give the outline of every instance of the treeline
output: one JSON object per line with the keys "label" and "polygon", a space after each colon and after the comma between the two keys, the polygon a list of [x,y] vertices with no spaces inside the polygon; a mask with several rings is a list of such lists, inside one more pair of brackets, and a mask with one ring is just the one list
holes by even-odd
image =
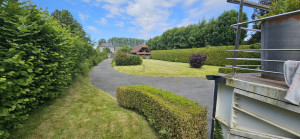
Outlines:
{"label": "treeline", "polygon": [[[185,27],[177,27],[168,30],[164,32],[161,36],[157,36],[148,40],[145,44],[152,50],[162,50],[175,49],[196,48],[208,46],[226,46],[235,44],[236,30],[231,28],[230,29],[230,25],[237,23],[238,17],[238,12],[234,10],[229,10],[231,11],[226,11],[221,14],[217,19],[212,18],[207,22],[204,18],[200,23],[196,24],[189,25]],[[243,30],[241,33],[241,43],[246,36],[247,32]],[[248,21],[247,13],[243,13],[242,21]],[[247,25],[243,26],[247,28]]]}
{"label": "treeline", "polygon": [[98,42],[98,46],[99,46],[103,43],[107,43],[105,42],[111,43],[115,46],[119,46],[121,47],[128,46],[133,47],[137,45],[145,44],[146,41],[142,39],[133,38],[117,37],[112,37],[113,38],[109,38],[107,41],[104,39],[100,39]]}
{"label": "treeline", "polygon": [[0,96],[0,138],[5,138],[9,137],[9,131],[22,126],[21,123],[29,117],[30,112],[42,103],[56,97],[64,91],[71,83],[73,79],[82,74],[86,74],[92,66],[98,63],[104,56],[97,52],[92,45],[90,39],[80,25],[67,10],[61,11],[57,10],[50,16],[48,12],[39,8],[29,1],[7,0],[2,0],[0,3]]}

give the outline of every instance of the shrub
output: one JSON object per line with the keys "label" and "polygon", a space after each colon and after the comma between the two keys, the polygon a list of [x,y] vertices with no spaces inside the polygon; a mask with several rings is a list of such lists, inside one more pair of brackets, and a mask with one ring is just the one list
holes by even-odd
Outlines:
{"label": "shrub", "polygon": [[130,52],[133,48],[127,45],[125,46],[124,46],[120,49],[117,51],[120,52],[130,53]]}
{"label": "shrub", "polygon": [[217,139],[224,139],[224,138],[221,125],[220,124],[217,119],[216,121],[215,119],[214,130],[214,136],[213,134],[214,137],[212,138]]}
{"label": "shrub", "polygon": [[137,55],[132,55],[122,52],[118,52],[114,58],[114,60],[117,66],[135,65],[140,65],[142,63],[142,59]]}
{"label": "shrub", "polygon": [[112,53],[110,49],[108,47],[104,47],[106,48],[103,48],[103,53],[108,54],[108,53]]}
{"label": "shrub", "polygon": [[[152,59],[168,61],[174,62],[178,62],[189,63],[189,58],[191,54],[200,53],[205,54],[207,55],[207,59],[205,62],[206,65],[221,66],[230,65],[234,64],[232,60],[228,60],[225,58],[229,58],[234,56],[234,52],[227,52],[227,50],[233,50],[235,46],[215,46],[211,47],[196,48],[188,49],[183,49],[163,50],[157,50],[151,51],[151,57]],[[260,58],[260,54],[258,53],[247,53],[239,52],[238,56],[241,58]],[[260,65],[260,62],[254,61],[238,61],[237,63],[240,65]],[[240,49],[258,49],[260,48],[260,44],[253,44],[255,45],[240,46]]]}
{"label": "shrub", "polygon": [[270,16],[278,14],[280,14],[293,11],[298,10],[300,9],[300,1],[298,0],[280,0],[276,1],[272,1],[272,5],[271,3],[270,8],[269,14],[268,12],[265,16]]}
{"label": "shrub", "polygon": [[188,99],[178,95],[173,94],[168,91],[164,91],[150,86],[140,85],[134,86],[123,86],[117,88],[117,100],[120,106],[138,111],[146,117],[151,125],[158,131],[161,137],[166,138],[205,138],[208,136],[206,134],[207,130],[206,128],[207,124],[206,120],[207,116],[207,109],[200,106],[196,103]]}
{"label": "shrub", "polygon": [[199,54],[192,54],[189,59],[189,63],[191,67],[196,68],[198,68],[202,67],[205,63],[206,58],[207,60],[207,55],[202,54],[198,53]]}

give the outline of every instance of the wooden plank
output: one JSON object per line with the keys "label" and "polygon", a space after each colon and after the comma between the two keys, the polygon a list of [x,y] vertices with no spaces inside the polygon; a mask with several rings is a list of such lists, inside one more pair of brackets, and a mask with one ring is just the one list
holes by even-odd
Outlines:
{"label": "wooden plank", "polygon": [[[261,4],[248,1],[244,0],[243,4],[248,7],[249,7],[265,10],[267,11],[271,8],[269,6]],[[227,0],[228,3],[240,4],[240,0]]]}

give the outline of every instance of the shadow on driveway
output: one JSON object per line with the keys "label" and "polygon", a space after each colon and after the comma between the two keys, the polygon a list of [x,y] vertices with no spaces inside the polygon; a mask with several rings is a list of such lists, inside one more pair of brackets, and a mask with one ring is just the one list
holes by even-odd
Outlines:
{"label": "shadow on driveway", "polygon": [[210,133],[211,121],[211,116],[213,104],[213,93],[214,81],[209,81],[205,79],[192,78],[188,77],[151,77],[131,75],[126,74],[115,71],[111,65],[111,59],[107,59],[97,65],[92,71],[89,75],[93,85],[98,88],[106,92],[112,96],[116,98],[116,88],[119,86],[140,85],[138,84],[154,86],[161,89],[170,91],[174,93],[182,96],[199,103],[199,105],[203,106],[208,108],[208,133]]}

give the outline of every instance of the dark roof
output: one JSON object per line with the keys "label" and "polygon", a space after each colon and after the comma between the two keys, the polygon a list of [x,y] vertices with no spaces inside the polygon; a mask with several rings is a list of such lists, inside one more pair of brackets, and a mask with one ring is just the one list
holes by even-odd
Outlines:
{"label": "dark roof", "polygon": [[[139,46],[135,46],[130,52],[132,54],[151,54],[151,50],[145,45],[137,45]],[[145,49],[149,52],[141,52],[139,51],[143,48],[147,48]]]}
{"label": "dark roof", "polygon": [[111,43],[103,43],[99,46],[102,47],[113,47],[115,46]]}

